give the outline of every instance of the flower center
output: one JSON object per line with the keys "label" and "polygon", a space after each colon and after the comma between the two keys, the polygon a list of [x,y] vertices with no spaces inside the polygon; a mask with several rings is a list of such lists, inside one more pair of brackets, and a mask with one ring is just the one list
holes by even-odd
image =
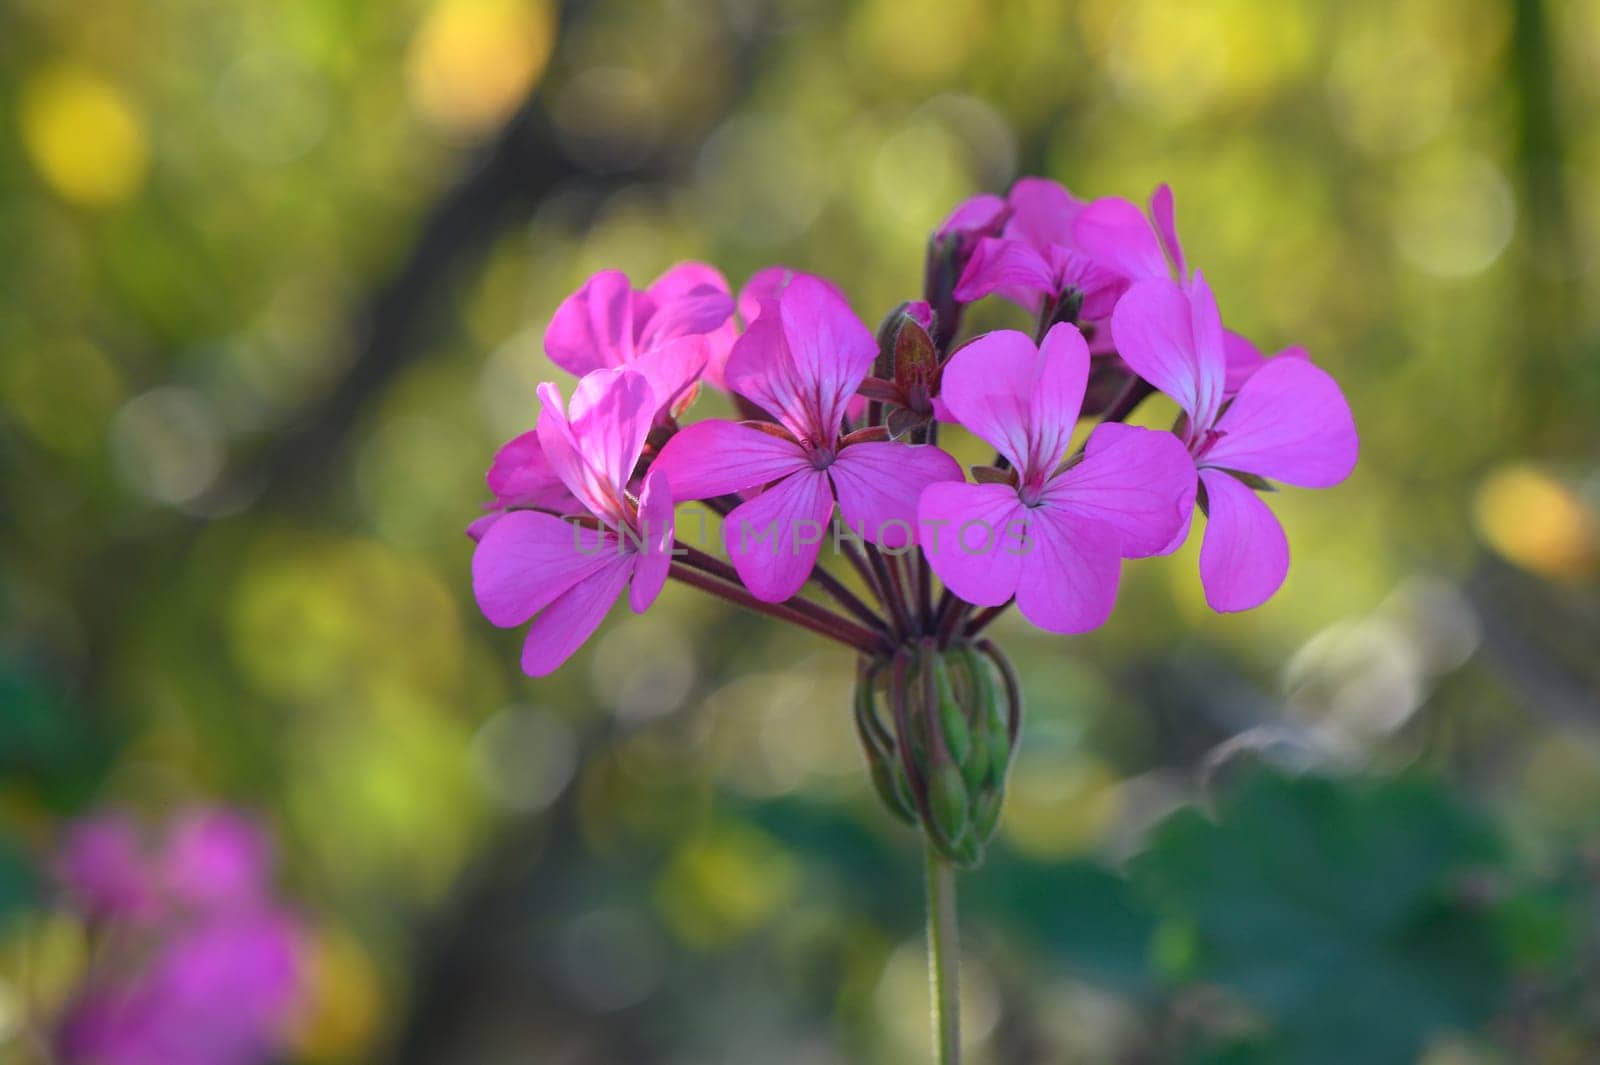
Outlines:
{"label": "flower center", "polygon": [[1198,461],[1227,433],[1213,429],[1205,429],[1195,433],[1190,433],[1187,443],[1190,453]]}

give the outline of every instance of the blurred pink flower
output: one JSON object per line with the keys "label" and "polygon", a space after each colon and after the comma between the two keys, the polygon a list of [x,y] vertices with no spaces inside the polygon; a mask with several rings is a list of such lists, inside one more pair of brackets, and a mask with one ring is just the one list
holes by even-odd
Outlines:
{"label": "blurred pink flower", "polygon": [[1357,461],[1359,442],[1351,411],[1336,382],[1295,348],[1259,365],[1227,403],[1229,340],[1222,327],[1214,298],[1198,270],[1187,289],[1164,277],[1138,282],[1118,303],[1111,322],[1118,351],[1134,372],[1179,403],[1187,418],[1181,432],[1196,469],[1209,519],[1199,561],[1207,602],[1218,611],[1248,610],[1271,598],[1287,575],[1290,554],[1283,528],[1246,478],[1271,479],[1303,487],[1328,487],[1346,479]]}
{"label": "blurred pink flower", "polygon": [[91,918],[136,921],[152,917],[159,903],[152,882],[152,872],[136,822],[127,814],[115,812],[101,814],[75,822],[67,831],[56,855],[55,874],[79,910]]}
{"label": "blurred pink flower", "polygon": [[1193,472],[1182,446],[1171,434],[1115,424],[1100,425],[1089,438],[1082,461],[1061,465],[1076,425],[1088,379],[1090,355],[1081,333],[1072,324],[1056,324],[1038,349],[1022,332],[1001,331],[983,335],[956,353],[944,370],[942,397],[960,424],[994,446],[1011,465],[1015,477],[1002,482],[933,484],[923,492],[918,512],[925,552],[936,574],[960,597],[977,605],[1000,605],[1015,596],[1019,609],[1033,624],[1055,632],[1082,632],[1102,624],[1113,608],[1122,558],[1156,554],[1171,540],[1184,520],[1186,495],[1192,495]]}
{"label": "blurred pink flower", "polygon": [[669,572],[673,531],[672,501],[666,477],[658,468],[646,474],[636,501],[627,489],[660,405],[646,377],[627,368],[588,372],[579,383],[566,410],[555,384],[540,385],[541,408],[537,431],[543,455],[566,488],[594,521],[590,524],[567,521],[539,510],[516,510],[505,515],[484,534],[473,556],[473,587],[479,607],[492,623],[506,628],[532,621],[524,646],[521,665],[529,675],[542,676],[554,671],[593,633],[625,586],[633,611],[642,613],[657,597]]}
{"label": "blurred pink flower", "polygon": [[232,907],[252,907],[270,898],[273,857],[270,839],[256,822],[233,810],[222,808],[200,808],[183,813],[169,828],[166,844],[158,859],[165,891],[172,900],[202,909],[217,910]]}
{"label": "blurred pink flower", "polygon": [[[280,1055],[289,1021],[302,1002],[307,975],[300,921],[274,898],[272,886],[272,846],[263,826],[232,810],[206,807],[188,810],[173,820],[159,846],[147,844],[133,820],[118,815],[89,818],[68,829],[57,866],[65,887],[111,947],[78,990],[63,1019],[57,1041],[64,1061],[79,1065],[259,1065]],[[85,857],[98,854],[87,866],[100,866],[90,881],[103,884],[108,869],[140,900],[137,909],[104,906],[84,896]]]}
{"label": "blurred pink flower", "polygon": [[686,427],[664,446],[653,469],[666,475],[677,499],[705,499],[768,484],[766,491],[734,508],[724,523],[724,540],[740,577],[756,597],[773,602],[788,599],[803,585],[816,562],[824,529],[837,501],[842,518],[857,534],[889,548],[914,543],[916,500],[927,483],[960,478],[959,466],[936,448],[840,435],[847,408],[877,355],[877,342],[831,285],[803,274],[793,279],[777,301],[767,301],[730,356],[726,373],[730,389],[774,416],[777,425],[710,420]]}
{"label": "blurred pink flower", "polygon": [[89,989],[75,1004],[64,1025],[59,1043],[65,1060],[86,1065],[255,1065],[276,1059],[281,1051],[287,1025],[300,1001],[304,977],[300,931],[295,920],[280,911],[261,908],[211,917],[175,930],[133,976]]}

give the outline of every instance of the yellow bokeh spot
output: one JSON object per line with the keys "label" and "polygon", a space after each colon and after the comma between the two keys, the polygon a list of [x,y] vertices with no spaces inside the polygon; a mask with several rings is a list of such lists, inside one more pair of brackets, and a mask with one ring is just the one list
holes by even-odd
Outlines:
{"label": "yellow bokeh spot", "polygon": [[30,338],[0,361],[0,402],[11,416],[41,443],[64,454],[80,456],[90,454],[103,444],[107,425],[124,392],[118,367],[102,352],[84,339],[74,338],[45,341]]}
{"label": "yellow bokeh spot", "polygon": [[23,84],[20,101],[22,137],[27,156],[54,192],[65,200],[86,207],[104,207],[123,202],[136,194],[144,180],[148,163],[148,144],[142,121],[130,101],[115,85],[91,70],[73,65],[58,65],[35,72]]}
{"label": "yellow bokeh spot", "polygon": [[1544,576],[1567,579],[1580,578],[1594,573],[1600,560],[1600,519],[1567,487],[1533,466],[1517,465],[1495,471],[1482,483],[1475,498],[1475,514],[1480,535],[1495,551],[1513,563]]}
{"label": "yellow bokeh spot", "polygon": [[685,941],[707,948],[729,944],[768,921],[795,896],[797,873],[794,860],[765,834],[747,826],[727,824],[680,849],[658,883],[657,901],[670,924]]}
{"label": "yellow bokeh spot", "polygon": [[1254,0],[1223,0],[1201,5],[1184,0],[1133,0],[1127,3],[1114,4],[1090,5],[1082,20],[1092,50],[1107,52],[1111,74],[1124,95],[1172,121],[1189,120],[1210,111],[1258,103],[1304,70],[1313,54],[1311,20],[1305,5],[1295,0],[1280,0],[1269,4]]}
{"label": "yellow bokeh spot", "polygon": [[377,1032],[382,1012],[382,1000],[376,966],[360,942],[347,933],[336,929],[322,929],[314,935],[308,947],[308,988],[303,1012],[295,1019],[292,1036],[296,1057],[315,1062],[349,1061],[363,1058]]}
{"label": "yellow bokeh spot", "polygon": [[862,10],[861,24],[871,63],[896,79],[928,81],[949,77],[966,61],[973,47],[984,35],[985,8],[968,0],[946,0],[938,6],[936,17],[931,17],[927,6],[919,0],[877,0]]}
{"label": "yellow bokeh spot", "polygon": [[553,44],[554,24],[548,3],[538,0],[437,0],[411,42],[408,64],[409,89],[414,106],[430,121],[451,132],[471,135],[489,130],[508,118],[542,74]]}
{"label": "yellow bokeh spot", "polygon": [[1081,852],[1098,843],[1113,822],[1120,807],[1116,775],[1102,763],[1084,760],[1063,765],[1022,760],[1014,770],[1001,823],[1002,831],[1011,846],[1034,857],[1050,859]]}

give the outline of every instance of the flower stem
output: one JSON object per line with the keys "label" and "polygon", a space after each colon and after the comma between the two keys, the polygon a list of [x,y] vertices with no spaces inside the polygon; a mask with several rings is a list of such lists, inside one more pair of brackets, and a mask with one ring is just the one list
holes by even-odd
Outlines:
{"label": "flower stem", "polygon": [[887,643],[881,634],[864,628],[799,596],[781,603],[771,603],[758,599],[741,585],[731,584],[703,570],[681,562],[672,562],[669,575],[681,582],[758,613],[791,623],[832,639],[869,656],[878,656],[886,650]]}
{"label": "flower stem", "polygon": [[974,616],[967,624],[963,634],[966,639],[970,640],[974,638],[1009,609],[1014,600],[1009,600],[1005,603],[985,609]]}
{"label": "flower stem", "polygon": [[886,559],[881,551],[869,541],[864,548],[883,600],[892,620],[895,636],[907,636],[912,632],[911,623],[901,582],[892,558]]}
{"label": "flower stem", "polygon": [[954,866],[939,853],[930,840],[926,844],[927,937],[932,1029],[937,1065],[960,1065],[959,983],[959,942],[955,877]]}

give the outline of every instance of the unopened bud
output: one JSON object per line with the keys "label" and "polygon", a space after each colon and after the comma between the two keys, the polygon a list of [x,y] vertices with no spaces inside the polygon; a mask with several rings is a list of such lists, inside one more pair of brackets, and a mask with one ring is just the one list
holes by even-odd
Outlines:
{"label": "unopened bud", "polygon": [[929,812],[941,841],[949,846],[956,846],[968,831],[969,820],[967,788],[960,769],[953,764],[946,764],[935,769],[928,781],[928,802]]}
{"label": "unopened bud", "polygon": [[[980,863],[999,823],[1014,743],[1009,681],[1002,692],[996,673],[1000,653],[986,643],[982,649],[963,643],[943,650],[929,637],[899,651],[891,663],[879,662],[863,666],[856,691],[855,716],[876,791],[896,818],[920,824],[934,847],[951,861],[968,868]],[[888,700],[888,713],[879,714],[880,695]],[[887,683],[879,683],[886,669]]]}

